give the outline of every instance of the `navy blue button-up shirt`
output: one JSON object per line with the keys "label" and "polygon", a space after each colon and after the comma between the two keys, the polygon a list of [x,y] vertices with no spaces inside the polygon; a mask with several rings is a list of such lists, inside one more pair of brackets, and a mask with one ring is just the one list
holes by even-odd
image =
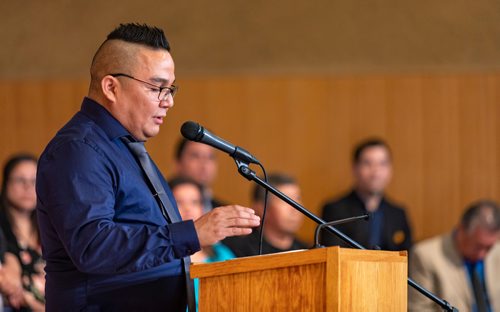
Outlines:
{"label": "navy blue button-up shirt", "polygon": [[[38,216],[44,258],[46,262],[46,297],[48,310],[74,310],[99,308],[119,310],[123,307],[127,310],[145,310],[163,307],[170,311],[185,309],[185,284],[181,258],[199,250],[200,246],[192,221],[168,224],[149,188],[139,165],[120,137],[130,134],[104,107],[89,98],[85,98],[80,111],[60,130],[48,145],[40,158],[37,173]],[[175,202],[166,182],[159,173],[170,199],[175,207]]]}

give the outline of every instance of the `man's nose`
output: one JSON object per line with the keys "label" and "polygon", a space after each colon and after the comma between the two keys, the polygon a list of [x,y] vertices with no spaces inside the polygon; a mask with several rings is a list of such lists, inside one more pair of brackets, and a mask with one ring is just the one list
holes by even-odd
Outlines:
{"label": "man's nose", "polygon": [[173,98],[171,94],[169,94],[165,99],[161,100],[160,101],[160,107],[165,108],[172,108],[174,106],[174,102]]}

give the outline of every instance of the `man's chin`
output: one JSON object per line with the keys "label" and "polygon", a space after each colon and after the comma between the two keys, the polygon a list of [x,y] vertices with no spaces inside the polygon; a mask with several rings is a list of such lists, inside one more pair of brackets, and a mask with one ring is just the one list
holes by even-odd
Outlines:
{"label": "man's chin", "polygon": [[144,133],[143,136],[144,138],[141,140],[145,141],[154,137],[158,135],[160,131],[160,127],[159,126],[155,129],[151,129],[153,130]]}

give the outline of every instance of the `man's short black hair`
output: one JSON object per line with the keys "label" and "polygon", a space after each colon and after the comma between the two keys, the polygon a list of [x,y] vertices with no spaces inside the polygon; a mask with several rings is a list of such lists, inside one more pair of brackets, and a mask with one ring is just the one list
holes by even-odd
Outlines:
{"label": "man's short black hair", "polygon": [[170,179],[168,183],[171,190],[174,191],[175,188],[179,186],[189,184],[187,185],[192,185],[196,187],[200,193],[201,196],[203,196],[203,186],[192,179],[187,177],[182,176],[178,176],[171,179]]}
{"label": "man's short black hair", "polygon": [[[279,187],[285,185],[291,185],[289,184],[296,185],[297,181],[292,177],[288,175],[281,173],[273,173],[269,175],[268,176],[268,183],[275,187]],[[254,203],[259,202],[264,202],[265,196],[265,189],[259,185],[255,185],[253,191],[252,195],[252,199]]]}
{"label": "man's short black hair", "polygon": [[107,36],[107,40],[114,40],[112,39],[120,40],[132,43],[142,44],[155,49],[162,49],[170,51],[170,46],[168,41],[162,29],[155,27],[149,26],[145,24],[131,23],[121,24],[115,29]]}
{"label": "man's short black hair", "polygon": [[390,157],[391,155],[391,151],[389,146],[384,140],[377,138],[370,138],[360,142],[354,149],[352,160],[354,164],[358,164],[360,160],[362,154],[367,148],[376,147],[382,147],[386,148],[389,154]]}
{"label": "man's short black hair", "polygon": [[187,144],[190,141],[183,137],[181,137],[177,143],[175,151],[175,159],[179,161],[181,161],[180,160],[185,149]]}

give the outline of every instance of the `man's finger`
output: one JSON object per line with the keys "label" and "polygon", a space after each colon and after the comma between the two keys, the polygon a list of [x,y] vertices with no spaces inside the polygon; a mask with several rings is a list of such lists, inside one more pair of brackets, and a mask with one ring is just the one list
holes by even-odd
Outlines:
{"label": "man's finger", "polygon": [[227,228],[227,231],[225,237],[238,236],[248,235],[252,233],[252,229],[248,228],[241,228],[234,227],[230,228]]}
{"label": "man's finger", "polygon": [[257,215],[243,210],[225,209],[218,208],[211,212],[211,218],[212,222],[223,226],[228,224],[228,220],[239,219],[250,220],[254,223],[260,223],[260,217]]}
{"label": "man's finger", "polygon": [[223,222],[225,227],[255,227],[260,225],[260,219],[256,219],[238,218],[230,218],[232,219],[228,219]]}
{"label": "man's finger", "polygon": [[228,217],[231,216],[236,217],[238,216],[243,217],[247,217],[256,216],[255,212],[253,209],[237,205],[229,205],[231,206],[226,206],[215,208],[214,211],[218,211],[218,212],[226,214]]}

